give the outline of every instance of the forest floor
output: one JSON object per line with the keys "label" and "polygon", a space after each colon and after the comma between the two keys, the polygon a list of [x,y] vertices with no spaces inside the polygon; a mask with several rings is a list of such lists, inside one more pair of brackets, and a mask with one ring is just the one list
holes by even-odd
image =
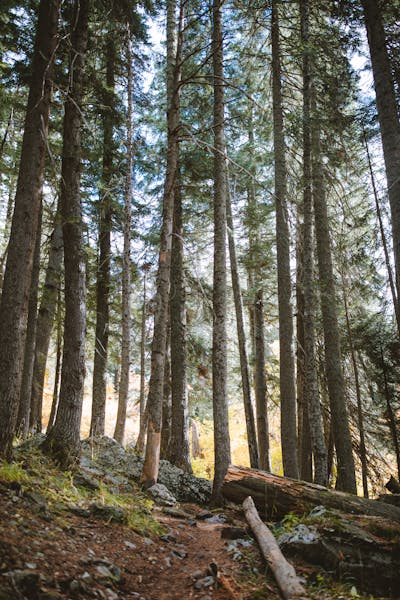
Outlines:
{"label": "forest floor", "polygon": [[[247,536],[246,525],[241,511],[233,506],[218,512],[211,512],[203,506],[192,503],[182,503],[172,508],[155,505],[140,489],[115,495],[103,485],[89,489],[80,488],[72,473],[62,473],[37,452],[20,456],[17,463],[0,465],[0,600],[50,600],[73,599],[129,600],[135,598],[143,600],[223,600],[254,600],[280,598],[271,574],[267,570],[254,541]],[[329,599],[372,598],[359,595],[352,586],[334,584],[324,572],[295,560],[297,574],[304,578],[310,598]]]}

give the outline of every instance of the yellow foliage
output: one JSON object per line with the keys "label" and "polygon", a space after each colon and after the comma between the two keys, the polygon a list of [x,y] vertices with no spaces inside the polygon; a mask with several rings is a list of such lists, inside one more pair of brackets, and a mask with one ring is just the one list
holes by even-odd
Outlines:
{"label": "yellow foliage", "polygon": [[[231,456],[233,464],[245,466],[250,466],[249,459],[244,408],[240,405],[236,405],[229,408],[229,425],[231,445]],[[214,475],[214,452],[213,423],[210,418],[199,423],[199,436],[202,453],[202,458],[192,459],[192,466],[194,474],[199,477],[203,477],[212,480]],[[276,435],[270,436],[270,449],[272,472],[279,475],[283,474],[282,467],[282,461],[280,445]],[[276,416],[272,415],[272,421],[275,429]]]}

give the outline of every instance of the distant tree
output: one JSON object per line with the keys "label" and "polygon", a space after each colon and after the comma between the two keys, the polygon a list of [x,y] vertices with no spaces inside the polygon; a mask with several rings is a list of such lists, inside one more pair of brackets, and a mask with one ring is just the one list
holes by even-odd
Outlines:
{"label": "distant tree", "polygon": [[122,319],[121,352],[118,409],[117,419],[114,434],[115,439],[122,444],[124,440],[127,404],[128,400],[131,347],[130,341],[131,333],[131,230],[132,175],[133,155],[133,87],[132,54],[130,34],[130,29],[128,24],[127,29],[126,49],[127,91],[128,98],[126,147],[127,153],[127,162],[125,178],[124,201],[124,240],[122,274],[122,304],[121,315]]}
{"label": "distant tree", "polygon": [[98,219],[99,227],[98,240],[98,254],[96,292],[96,313],[95,346],[93,369],[92,413],[90,431],[91,436],[104,435],[105,423],[106,393],[106,376],[109,336],[109,312],[111,248],[112,203],[114,188],[113,184],[114,174],[113,165],[115,150],[114,135],[115,123],[114,98],[116,51],[115,31],[110,25],[106,34],[105,53],[105,69],[106,73],[105,84],[102,95],[103,158]]}
{"label": "distant tree", "polygon": [[39,223],[36,238],[29,301],[27,327],[21,388],[17,421],[17,435],[23,439],[27,439],[29,429],[31,406],[31,393],[33,372],[35,351],[35,343],[37,332],[37,317],[38,295],[40,266],[42,219],[42,202],[39,213]]}
{"label": "distant tree", "polygon": [[324,175],[324,169],[321,153],[319,124],[315,120],[314,114],[311,139],[312,145],[312,157],[314,214],[316,234],[320,297],[324,336],[325,358],[325,367],[331,414],[333,436],[336,450],[338,475],[336,484],[338,489],[355,494],[357,493],[354,462],[348,415],[346,404],[345,387],[337,312],[337,304],[333,269],[331,244]]}
{"label": "distant tree", "polygon": [[231,200],[228,186],[227,193],[227,221],[228,233],[229,253],[233,294],[234,298],[240,364],[243,400],[246,422],[247,441],[248,445],[250,464],[254,468],[259,468],[259,462],[255,421],[251,393],[249,366],[248,362],[246,344],[246,336],[244,322],[242,293],[240,283],[239,269],[236,250]]}
{"label": "distant tree", "polygon": [[46,365],[50,343],[51,334],[57,307],[57,302],[60,289],[61,279],[60,272],[62,268],[63,250],[62,225],[60,221],[60,214],[58,210],[57,212],[53,231],[51,235],[50,246],[45,278],[38,315],[33,373],[32,380],[30,420],[30,430],[33,432],[42,432],[42,404],[45,376]]}

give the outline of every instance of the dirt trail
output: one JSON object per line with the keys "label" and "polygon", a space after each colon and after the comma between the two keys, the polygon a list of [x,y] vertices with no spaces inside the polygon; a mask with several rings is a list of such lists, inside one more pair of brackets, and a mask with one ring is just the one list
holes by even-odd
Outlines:
{"label": "dirt trail", "polygon": [[[19,491],[0,484],[0,600],[24,599],[33,600],[54,600],[82,598],[98,598],[104,600],[132,599],[153,600],[184,600],[189,599],[214,600],[251,598],[252,592],[260,587],[247,584],[241,572],[246,566],[246,561],[237,562],[227,550],[227,540],[221,538],[221,529],[228,526],[218,523],[211,523],[195,518],[202,510],[193,504],[182,507],[189,518],[176,518],[163,512],[161,508],[156,509],[155,516],[163,526],[165,533],[159,536],[142,537],[124,525],[103,522],[91,517],[75,515],[67,512],[60,518],[47,514],[32,497],[26,498]],[[272,590],[271,598],[278,597]]]}

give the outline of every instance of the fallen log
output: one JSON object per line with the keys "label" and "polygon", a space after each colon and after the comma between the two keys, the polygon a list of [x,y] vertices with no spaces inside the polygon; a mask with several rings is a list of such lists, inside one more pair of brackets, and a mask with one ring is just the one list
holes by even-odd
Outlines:
{"label": "fallen log", "polygon": [[249,496],[251,496],[261,516],[267,519],[279,520],[287,514],[292,513],[299,515],[307,514],[316,506],[320,505],[346,513],[383,517],[390,520],[400,521],[400,508],[395,506],[374,500],[362,498],[345,493],[331,490],[319,485],[299,481],[274,475],[258,470],[231,465],[226,474],[222,489],[223,496],[228,500],[240,504]]}
{"label": "fallen log", "polygon": [[294,567],[286,561],[273,535],[266,525],[261,520],[251,497],[247,497],[243,503],[243,507],[246,519],[250,526],[256,538],[263,556],[271,569],[284,599],[289,600],[303,598],[307,597],[305,590],[296,574]]}

